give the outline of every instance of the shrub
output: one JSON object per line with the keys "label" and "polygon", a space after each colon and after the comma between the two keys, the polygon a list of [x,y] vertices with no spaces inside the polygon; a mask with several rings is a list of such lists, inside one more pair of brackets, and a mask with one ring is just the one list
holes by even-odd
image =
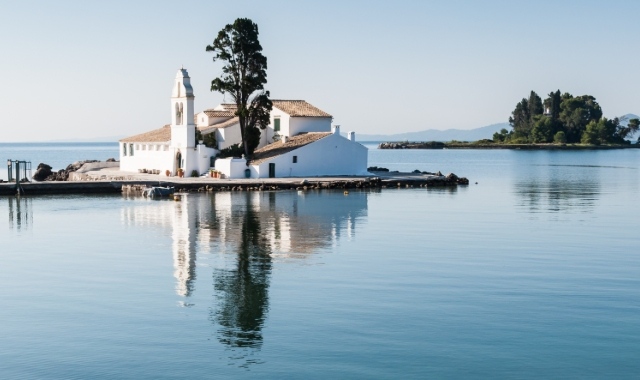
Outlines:
{"label": "shrub", "polygon": [[191,177],[199,177],[199,174],[197,170],[192,170],[191,175]]}
{"label": "shrub", "polygon": [[560,144],[565,144],[567,140],[566,137],[565,133],[562,131],[558,131],[554,136],[554,142]]}

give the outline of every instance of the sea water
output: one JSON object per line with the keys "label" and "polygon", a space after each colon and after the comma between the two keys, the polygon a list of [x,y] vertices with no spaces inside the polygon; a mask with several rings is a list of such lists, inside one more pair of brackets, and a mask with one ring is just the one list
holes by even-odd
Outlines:
{"label": "sea water", "polygon": [[396,151],[370,150],[369,164],[404,171],[418,170],[450,172],[470,178],[470,185],[455,188],[387,189],[366,191],[242,192],[185,195],[180,201],[147,199],[134,196],[53,196],[0,198],[1,257],[0,276],[0,377],[9,379],[168,378],[637,378],[640,368],[640,258],[637,228],[640,150],[574,152],[478,150]]}

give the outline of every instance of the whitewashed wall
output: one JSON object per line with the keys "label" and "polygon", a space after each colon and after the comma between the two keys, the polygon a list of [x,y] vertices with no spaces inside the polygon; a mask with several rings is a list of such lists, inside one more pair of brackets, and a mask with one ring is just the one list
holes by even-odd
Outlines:
{"label": "whitewashed wall", "polygon": [[245,159],[233,158],[224,158],[215,160],[215,169],[225,174],[226,178],[245,178],[244,172],[247,168]]}
{"label": "whitewashed wall", "polygon": [[211,157],[215,157],[218,153],[218,150],[211,148],[209,148],[202,144],[197,145],[197,154],[198,170],[199,174],[205,174],[210,168],[211,161]]}
{"label": "whitewashed wall", "polygon": [[131,143],[127,143],[127,155],[124,157],[123,143],[120,143],[120,170],[131,172],[138,172],[139,169],[158,169],[163,173],[167,170],[172,170],[173,165],[171,149],[169,148],[168,143],[161,144],[155,143],[133,143],[134,151],[132,156],[129,147]]}
{"label": "whitewashed wall", "polygon": [[[265,178],[269,177],[269,163],[275,163],[276,177],[301,177],[343,175],[367,175],[368,150],[363,145],[345,138],[336,133],[312,143],[257,165],[252,165],[252,177]],[[297,163],[293,163],[293,156],[297,156]]]}
{"label": "whitewashed wall", "polygon": [[332,119],[331,118],[309,117],[292,117],[289,121],[289,136],[294,136],[300,133],[305,132],[330,132]]}
{"label": "whitewashed wall", "polygon": [[287,136],[291,136],[289,129],[289,122],[291,118],[288,114],[274,106],[270,114],[270,125],[273,130],[274,120],[278,116],[280,119],[280,131],[278,132],[281,136],[285,135]]}
{"label": "whitewashed wall", "polygon": [[220,128],[216,129],[216,138],[219,151],[235,144],[241,143],[241,136],[239,123],[225,128]]}

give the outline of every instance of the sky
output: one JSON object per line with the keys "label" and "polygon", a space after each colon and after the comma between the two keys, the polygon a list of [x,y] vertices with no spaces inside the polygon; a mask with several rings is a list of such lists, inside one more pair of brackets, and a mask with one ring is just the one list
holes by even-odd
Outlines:
{"label": "sky", "polygon": [[211,80],[221,74],[222,63],[212,61],[212,54],[204,51],[221,29],[241,16],[258,23],[263,53],[268,58],[267,87],[273,99],[303,99],[331,114],[343,130],[364,134],[388,134],[435,129],[471,129],[507,121],[515,105],[533,89],[543,98],[556,89],[576,95],[595,95],[607,118],[632,113],[640,114],[640,55],[637,17],[640,13],[640,2],[626,0],[534,1],[420,1],[416,0],[230,1],[118,1],[59,1],[0,0],[0,70],[4,75],[0,86],[1,142],[59,141],[108,137],[119,138],[158,128],[170,122],[170,95],[176,71],[182,66],[189,71],[194,92],[196,113],[231,99],[210,91]]}

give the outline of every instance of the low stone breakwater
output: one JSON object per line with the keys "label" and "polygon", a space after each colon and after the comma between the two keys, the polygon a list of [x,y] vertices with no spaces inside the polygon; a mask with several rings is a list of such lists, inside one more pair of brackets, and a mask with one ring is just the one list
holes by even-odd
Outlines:
{"label": "low stone breakwater", "polygon": [[232,180],[195,180],[191,181],[183,179],[179,181],[61,181],[22,183],[18,186],[14,183],[0,183],[0,195],[8,196],[17,194],[24,195],[57,194],[98,194],[141,191],[145,188],[153,186],[174,187],[177,192],[251,191],[310,190],[329,190],[418,188],[469,185],[468,178],[459,177],[452,173],[445,176],[425,175],[408,175],[404,177],[399,172],[391,178],[376,177],[352,177],[327,180],[321,179],[280,178],[273,180],[244,179]]}

